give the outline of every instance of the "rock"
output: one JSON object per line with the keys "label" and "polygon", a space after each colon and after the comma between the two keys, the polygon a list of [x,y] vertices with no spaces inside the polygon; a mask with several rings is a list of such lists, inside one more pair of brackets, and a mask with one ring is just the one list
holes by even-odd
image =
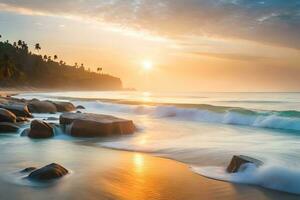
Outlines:
{"label": "rock", "polygon": [[30,132],[30,128],[27,128],[23,130],[20,135],[21,137],[28,136],[29,132]]}
{"label": "rock", "polygon": [[28,122],[29,120],[25,117],[17,117],[16,122]]}
{"label": "rock", "polygon": [[76,113],[83,113],[80,111],[76,111]]}
{"label": "rock", "polygon": [[60,119],[56,117],[55,117],[48,117],[47,120],[51,121],[55,121]]}
{"label": "rock", "polygon": [[29,174],[28,178],[31,179],[39,181],[43,181],[55,179],[62,177],[68,174],[68,170],[61,166],[61,165],[55,163],[51,163],[53,164],[50,164],[34,171]]}
{"label": "rock", "polygon": [[20,128],[16,125],[12,123],[8,122],[0,122],[0,133],[3,133],[10,132],[8,133],[13,132],[17,132],[19,129]]}
{"label": "rock", "polygon": [[79,105],[75,108],[78,109],[85,109],[85,107],[81,105]]}
{"label": "rock", "polygon": [[235,173],[241,170],[243,165],[247,163],[251,163],[257,166],[258,167],[264,164],[263,163],[263,162],[259,160],[246,156],[240,155],[234,155],[231,161],[226,170],[229,173]]}
{"label": "rock", "polygon": [[30,167],[26,168],[20,171],[22,173],[28,173],[33,171],[37,169],[36,167]]}
{"label": "rock", "polygon": [[15,114],[16,116],[25,117],[30,117],[31,119],[32,115],[29,111],[27,105],[23,103],[7,103],[5,104],[0,104],[0,108],[3,108],[8,110]]}
{"label": "rock", "polygon": [[46,138],[53,137],[54,135],[54,130],[52,126],[47,123],[43,121],[35,120],[34,119],[31,123],[30,130],[28,133],[28,137],[33,138]]}
{"label": "rock", "polygon": [[58,112],[68,112],[76,110],[75,106],[72,103],[68,102],[53,101],[51,102],[55,105]]}
{"label": "rock", "polygon": [[0,122],[8,122],[15,123],[17,118],[16,115],[8,110],[1,108],[0,109]]}
{"label": "rock", "polygon": [[97,114],[87,113],[65,113],[60,116],[60,123],[63,127],[66,132],[71,135],[77,137],[87,137],[108,136],[113,135],[132,134],[136,129],[132,121],[115,117],[113,116]]}
{"label": "rock", "polygon": [[36,100],[32,100],[32,101],[28,103],[28,108],[30,112],[35,113],[53,113],[57,112],[56,106],[52,103],[48,101],[42,101]]}

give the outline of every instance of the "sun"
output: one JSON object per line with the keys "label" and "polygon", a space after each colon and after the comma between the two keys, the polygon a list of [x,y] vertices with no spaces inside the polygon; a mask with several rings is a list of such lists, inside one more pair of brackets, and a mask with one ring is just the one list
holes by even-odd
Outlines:
{"label": "sun", "polygon": [[142,63],[142,66],[144,70],[151,70],[153,68],[153,64],[152,61],[148,60],[144,60]]}

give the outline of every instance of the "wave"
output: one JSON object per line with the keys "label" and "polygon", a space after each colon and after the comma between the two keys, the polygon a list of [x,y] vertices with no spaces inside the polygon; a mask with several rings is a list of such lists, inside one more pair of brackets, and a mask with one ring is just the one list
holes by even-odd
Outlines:
{"label": "wave", "polygon": [[279,129],[293,131],[300,131],[300,112],[295,110],[277,111],[272,111],[248,109],[237,107],[231,107],[217,106],[205,104],[158,104],[144,105],[140,104],[112,103],[100,101],[95,102],[79,102],[92,110],[110,111],[119,112],[142,115],[147,115],[158,118],[172,118],[182,120],[217,123],[248,126],[264,128]]}
{"label": "wave", "polygon": [[257,168],[254,164],[245,164],[245,169],[239,172],[230,174],[226,172],[225,168],[221,167],[199,167],[193,166],[191,167],[194,172],[206,177],[214,179],[226,181],[236,183],[242,183],[246,184],[257,185],[266,188],[286,192],[296,194],[300,194],[300,170],[298,169],[290,168],[282,166],[272,165],[267,164]]}

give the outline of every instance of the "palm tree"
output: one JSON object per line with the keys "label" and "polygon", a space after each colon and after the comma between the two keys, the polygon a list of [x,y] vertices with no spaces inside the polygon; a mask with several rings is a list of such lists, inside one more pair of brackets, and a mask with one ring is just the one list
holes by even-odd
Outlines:
{"label": "palm tree", "polygon": [[54,55],[54,60],[58,59],[58,56],[56,55]]}
{"label": "palm tree", "polygon": [[21,45],[21,49],[27,51],[28,51],[28,46],[24,41],[20,42],[23,43]]}
{"label": "palm tree", "polygon": [[102,70],[102,68],[100,67],[99,68],[98,66],[97,71],[99,74]]}
{"label": "palm tree", "polygon": [[20,40],[18,40],[17,45],[20,47],[22,47],[22,41]]}
{"label": "palm tree", "polygon": [[47,60],[48,58],[48,62],[51,61],[51,56],[48,56]]}
{"label": "palm tree", "polygon": [[35,46],[35,50],[39,51],[38,52],[38,54],[40,49],[41,51],[41,47],[39,43],[36,43]]}

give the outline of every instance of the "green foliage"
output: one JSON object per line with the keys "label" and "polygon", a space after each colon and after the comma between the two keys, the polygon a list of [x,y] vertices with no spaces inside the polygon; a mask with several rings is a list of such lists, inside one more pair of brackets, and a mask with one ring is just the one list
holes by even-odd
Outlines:
{"label": "green foliage", "polygon": [[[44,55],[44,56],[33,54],[29,52],[28,45],[23,41],[20,40],[11,44],[8,42],[0,42],[0,86],[4,87],[19,86],[27,86],[41,88],[48,88],[67,89],[78,90],[82,89],[95,90],[104,90],[121,89],[122,87],[121,79],[105,74],[101,74],[85,70],[83,63],[79,68],[77,63],[73,66],[68,65],[63,61],[61,60],[57,62],[58,56],[54,54],[54,60],[51,59],[51,56]],[[38,42],[35,46],[35,50],[40,50],[41,48]]]}

